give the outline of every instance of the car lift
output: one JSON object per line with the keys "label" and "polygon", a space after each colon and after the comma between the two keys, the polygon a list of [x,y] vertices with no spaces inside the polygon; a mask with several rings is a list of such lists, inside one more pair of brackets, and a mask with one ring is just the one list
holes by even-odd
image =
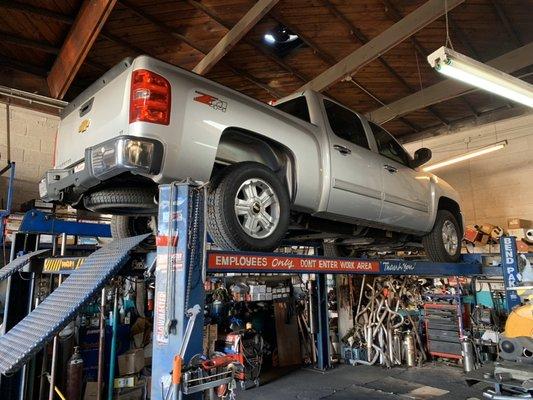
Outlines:
{"label": "car lift", "polygon": [[[200,374],[188,365],[194,356],[202,353],[203,312],[205,295],[203,282],[208,273],[256,273],[311,274],[316,275],[318,305],[317,368],[323,370],[329,368],[328,320],[325,274],[412,275],[430,277],[453,276],[503,276],[506,289],[506,301],[508,310],[520,302],[513,288],[518,279],[518,259],[515,238],[503,237],[500,243],[502,265],[485,267],[481,255],[465,255],[461,263],[436,263],[414,260],[337,259],[318,256],[300,256],[278,253],[254,253],[230,251],[206,251],[205,214],[205,188],[189,182],[164,185],[160,187],[157,244],[157,252],[140,249],[138,245],[146,239],[146,235],[113,241],[74,263],[69,263],[69,271],[63,271],[60,263],[55,273],[70,273],[69,277],[33,310],[34,284],[35,275],[39,273],[51,273],[50,266],[57,257],[56,240],[53,239],[52,258],[43,259],[42,247],[36,234],[62,235],[61,255],[65,255],[66,235],[109,237],[109,228],[104,225],[59,221],[50,215],[32,211],[26,214],[19,235],[25,239],[14,238],[11,253],[11,262],[0,270],[0,280],[8,278],[8,291],[4,315],[4,331],[0,339],[0,392],[12,399],[29,399],[26,382],[31,381],[25,366],[34,371],[35,356],[98,292],[113,276],[122,271],[126,276],[134,263],[138,267],[140,259],[146,271],[151,271],[155,264],[155,301],[152,367],[152,399],[200,398],[201,392],[232,381],[240,376],[238,359],[216,358],[202,362]],[[27,303],[11,299],[15,288],[20,300],[20,293],[28,293]],[[54,397],[51,389],[49,400]],[[54,370],[50,375],[53,383]]]}

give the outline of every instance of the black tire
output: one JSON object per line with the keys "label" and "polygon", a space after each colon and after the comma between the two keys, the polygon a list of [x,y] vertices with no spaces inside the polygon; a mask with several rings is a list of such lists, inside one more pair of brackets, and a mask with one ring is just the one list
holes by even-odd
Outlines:
{"label": "black tire", "polygon": [[[227,167],[214,177],[211,181],[208,196],[208,213],[207,226],[209,234],[217,246],[227,250],[271,251],[278,247],[288,228],[290,207],[289,195],[285,186],[271,169],[261,164],[253,162],[244,162]],[[275,194],[279,203],[279,218],[277,224],[269,235],[263,238],[257,238],[250,235],[244,230],[235,212],[235,200],[241,185],[249,179],[260,179],[267,183]]]}
{"label": "black tire", "polygon": [[[447,210],[438,210],[434,225],[432,231],[422,238],[422,242],[427,255],[431,261],[438,262],[458,262],[461,254],[461,243],[463,235],[461,227],[453,213]],[[457,235],[457,248],[454,254],[450,254],[446,249],[443,240],[443,235],[442,233],[444,224],[448,221],[454,225]]]}
{"label": "black tire", "polygon": [[89,194],[84,197],[84,207],[94,212],[105,214],[140,215],[153,215],[157,214],[157,206],[154,200],[156,194],[155,190],[149,188],[127,187],[103,189]]}
{"label": "black tire", "polygon": [[110,223],[111,233],[113,238],[118,239],[126,238],[148,233],[154,234],[143,242],[146,245],[151,246],[155,245],[155,216],[137,216],[113,215]]}
{"label": "black tire", "polygon": [[360,252],[358,252],[351,247],[344,245],[340,245],[334,242],[328,241],[329,242],[324,241],[323,246],[324,256],[334,258],[356,258],[360,256]]}

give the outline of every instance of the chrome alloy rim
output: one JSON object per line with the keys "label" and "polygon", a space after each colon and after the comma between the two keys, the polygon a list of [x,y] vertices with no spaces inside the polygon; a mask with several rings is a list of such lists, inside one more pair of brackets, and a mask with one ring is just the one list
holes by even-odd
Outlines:
{"label": "chrome alloy rim", "polygon": [[443,225],[442,230],[442,238],[445,250],[450,255],[455,255],[459,245],[458,234],[454,224],[450,220],[446,220]]}
{"label": "chrome alloy rim", "polygon": [[278,225],[280,216],[280,206],[278,197],[270,185],[262,179],[252,178],[242,183],[237,192],[235,199],[235,213],[241,227],[248,235],[254,238],[265,238],[271,235]]}

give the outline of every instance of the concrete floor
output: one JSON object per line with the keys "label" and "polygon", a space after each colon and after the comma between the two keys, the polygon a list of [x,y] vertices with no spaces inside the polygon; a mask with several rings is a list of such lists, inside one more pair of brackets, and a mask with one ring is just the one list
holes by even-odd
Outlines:
{"label": "concrete floor", "polygon": [[238,400],[291,400],[316,400],[320,399],[337,400],[352,400],[363,399],[367,400],[382,399],[388,400],[401,399],[434,399],[438,400],[481,399],[483,386],[477,385],[469,387],[464,383],[462,370],[457,367],[429,364],[421,368],[395,368],[387,370],[376,366],[354,366],[340,365],[333,369],[323,373],[305,369],[298,369],[276,380],[238,394]]}

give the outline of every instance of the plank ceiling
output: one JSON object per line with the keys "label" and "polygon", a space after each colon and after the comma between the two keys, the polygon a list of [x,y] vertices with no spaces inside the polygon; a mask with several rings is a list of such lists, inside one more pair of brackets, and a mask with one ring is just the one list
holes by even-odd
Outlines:
{"label": "plank ceiling", "polygon": [[[423,4],[425,0],[282,0],[208,73],[207,77],[260,100],[267,101],[292,92]],[[199,62],[254,4],[254,0],[119,0],[64,99],[71,99],[109,68],[125,57],[145,53],[190,70]],[[15,88],[47,95],[46,77],[81,5],[81,0],[0,0],[0,84]],[[442,77],[430,68],[424,57],[445,43],[445,18],[441,17],[353,75],[355,82],[338,82],[327,91],[328,95],[355,110],[366,113],[440,81]],[[533,0],[468,0],[450,12],[449,21],[452,41],[456,50],[482,61],[489,60],[533,41]],[[515,105],[484,92],[477,92],[424,108],[388,122],[384,126],[398,137],[463,120]],[[263,41],[264,34],[281,23],[303,38],[304,45],[282,58],[273,55]],[[529,68],[515,73],[520,76],[531,72]]]}

